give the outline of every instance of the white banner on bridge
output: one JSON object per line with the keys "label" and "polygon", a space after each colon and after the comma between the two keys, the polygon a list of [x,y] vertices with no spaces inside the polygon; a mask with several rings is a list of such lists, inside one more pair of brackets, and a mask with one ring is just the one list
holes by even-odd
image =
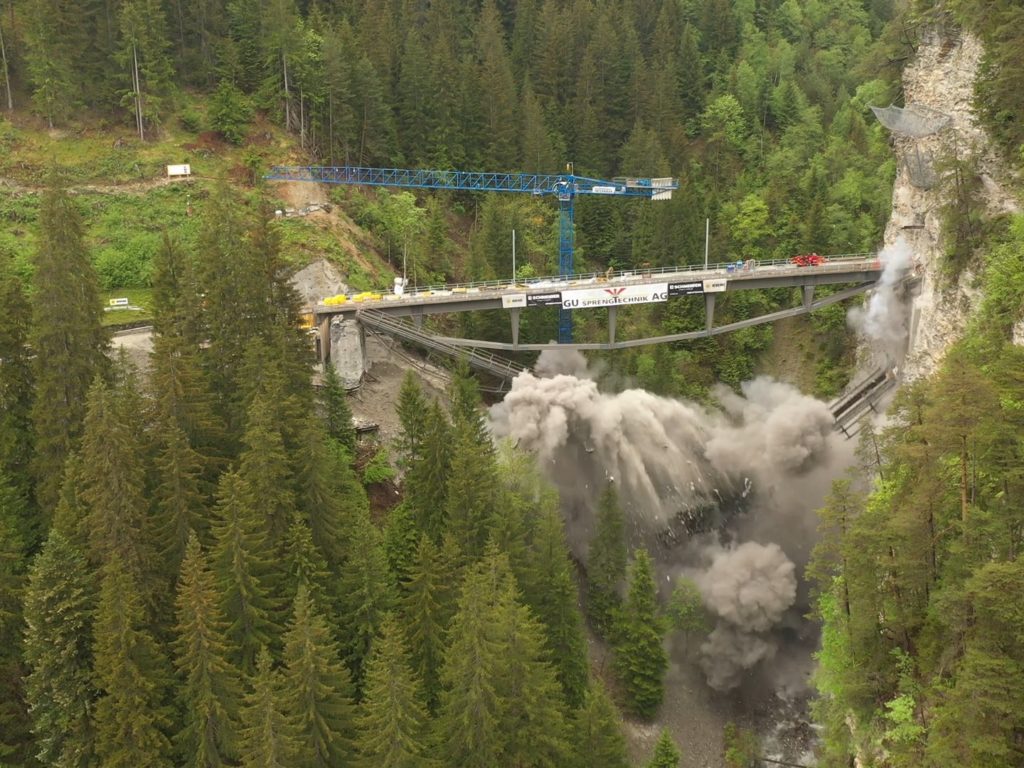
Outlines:
{"label": "white banner on bridge", "polygon": [[662,302],[666,301],[668,289],[667,283],[652,284],[566,291],[562,291],[562,307],[566,309],[576,309],[647,303]]}
{"label": "white banner on bridge", "polygon": [[703,289],[705,293],[714,293],[726,291],[727,279],[723,278],[717,279],[707,279],[703,281]]}
{"label": "white banner on bridge", "polygon": [[511,294],[502,296],[502,307],[507,309],[511,308],[527,307],[526,294]]}

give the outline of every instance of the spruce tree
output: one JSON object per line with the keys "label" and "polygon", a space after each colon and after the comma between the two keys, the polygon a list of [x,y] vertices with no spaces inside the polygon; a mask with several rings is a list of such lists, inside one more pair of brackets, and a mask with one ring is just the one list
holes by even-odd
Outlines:
{"label": "spruce tree", "polygon": [[274,421],[270,405],[259,395],[249,408],[247,428],[243,440],[245,448],[240,457],[239,476],[245,485],[250,503],[266,523],[270,546],[278,553],[283,551],[286,535],[296,509],[288,458],[280,430]]}
{"label": "spruce tree", "polygon": [[636,553],[631,571],[628,597],[623,607],[621,619],[615,633],[615,668],[624,689],[629,710],[643,719],[653,719],[663,699],[663,676],[668,664],[663,642],[663,630],[657,613],[656,592],[650,559],[645,549],[639,549]]}
{"label": "spruce tree", "polygon": [[174,663],[183,681],[178,690],[184,722],[176,737],[181,764],[196,768],[216,768],[232,764],[238,748],[238,723],[241,694],[238,671],[229,663],[225,620],[220,608],[215,578],[196,535],[192,533],[188,539],[176,595],[177,621]]}
{"label": "spruce tree", "polygon": [[298,730],[298,758],[295,764],[299,768],[320,768],[351,763],[354,756],[355,711],[352,702],[352,683],[347,667],[341,662],[339,648],[332,639],[326,622],[318,606],[314,605],[306,588],[300,585],[295,598],[292,618],[284,637],[284,689],[289,712],[295,716]]}
{"label": "spruce tree", "polygon": [[305,586],[316,605],[329,606],[329,588],[330,576],[323,554],[315,544],[308,525],[297,512],[288,531],[286,543],[286,558],[290,577],[289,582],[296,589],[300,586]]}
{"label": "spruce tree", "polygon": [[408,580],[403,586],[402,604],[404,621],[411,651],[412,666],[422,683],[426,701],[431,710],[435,709],[441,689],[439,672],[444,652],[446,630],[454,608],[454,599],[452,585],[452,574],[446,572],[442,555],[429,536],[422,534]]}
{"label": "spruce tree", "polygon": [[190,447],[187,436],[168,414],[156,424],[155,442],[159,450],[155,460],[155,487],[153,491],[154,521],[165,574],[171,574],[179,569],[190,534],[193,530],[207,545],[212,541],[205,498],[201,490],[202,457]]}
{"label": "spruce tree", "polygon": [[[29,342],[34,352],[33,371],[36,398],[31,411],[35,441],[34,473],[37,485],[36,499],[47,520],[57,504],[64,461],[78,443],[85,415],[86,394],[96,375],[106,370],[107,335],[100,322],[101,311],[96,275],[84,243],[84,227],[78,210],[54,171],[41,198],[39,214],[40,230],[34,261],[33,290],[36,296],[46,297],[46,301],[34,301]],[[53,312],[52,307],[60,307],[60,312]]]}
{"label": "spruce tree", "polygon": [[455,420],[453,444],[446,494],[447,498],[447,529],[458,543],[467,562],[477,559],[482,555],[490,534],[495,512],[495,501],[498,496],[497,467],[493,449],[488,440],[486,445],[481,443],[476,421],[465,415]]}
{"label": "spruce tree", "polygon": [[388,615],[381,623],[381,633],[374,643],[373,650],[366,664],[363,701],[358,722],[357,750],[364,765],[375,768],[426,768],[434,763],[428,759],[428,715],[423,703],[419,681],[409,666],[409,655],[402,634],[402,630],[393,615]]}
{"label": "spruce tree", "polygon": [[[31,420],[33,389],[31,354],[27,344],[32,314],[32,309],[25,296],[21,282],[13,273],[11,260],[0,250],[0,360],[4,361],[0,368],[0,474],[6,477],[12,488],[28,503],[31,498],[31,477],[29,469],[33,447]],[[23,519],[17,520],[17,529],[25,544],[35,541],[40,534],[27,516],[28,508],[26,504]]]}
{"label": "spruce tree", "polygon": [[600,633],[607,638],[613,627],[615,614],[621,602],[620,590],[626,571],[627,558],[623,516],[614,485],[609,481],[599,501],[596,533],[591,543],[587,563],[588,588],[587,593],[587,608],[589,616]]}
{"label": "spruce tree", "polygon": [[153,263],[153,348],[148,379],[160,417],[172,421],[187,434],[189,446],[203,456],[203,478],[208,485],[215,482],[214,474],[222,462],[228,446],[225,424],[216,412],[214,396],[201,366],[200,348],[206,337],[202,329],[202,303],[193,266],[177,242],[165,235],[161,247],[155,251]]}
{"label": "spruce tree", "polygon": [[599,679],[594,679],[586,693],[583,704],[575,713],[572,723],[571,743],[574,760],[569,764],[575,768],[629,768],[630,764],[620,716]]}
{"label": "spruce tree", "polygon": [[655,746],[655,749],[650,761],[646,764],[645,768],[678,768],[681,755],[667,729],[663,729]]}
{"label": "spruce tree", "polygon": [[227,473],[221,479],[213,528],[215,543],[213,554],[213,568],[220,593],[220,604],[228,623],[227,633],[232,662],[243,671],[252,671],[258,648],[274,643],[280,633],[276,620],[276,606],[271,598],[266,583],[270,560],[263,523],[249,503],[244,484],[236,473]]}
{"label": "spruce tree", "polygon": [[381,535],[367,515],[354,521],[349,544],[349,555],[340,569],[338,586],[344,624],[342,631],[345,656],[357,687],[361,686],[363,664],[369,653],[373,638],[378,634],[382,619],[396,604],[395,580],[390,571]]}
{"label": "spruce tree", "polygon": [[281,670],[274,669],[272,657],[266,647],[261,647],[257,653],[255,674],[251,679],[251,690],[245,695],[241,718],[242,723],[240,753],[242,768],[294,768],[299,755],[298,728],[286,694],[285,682]]}
{"label": "spruce tree", "polygon": [[411,369],[406,371],[399,393],[396,409],[402,428],[398,441],[398,452],[400,460],[407,466],[411,466],[419,458],[423,442],[427,434],[426,423],[427,404],[419,379]]}
{"label": "spruce tree", "polygon": [[22,608],[28,561],[25,555],[26,548],[20,529],[27,517],[25,511],[26,504],[19,491],[8,482],[5,473],[0,468],[0,758],[13,762],[27,762],[33,751],[30,720],[22,689],[24,669],[21,648],[23,625]]}
{"label": "spruce tree", "polygon": [[529,588],[524,588],[525,596],[530,607],[543,626],[548,648],[567,702],[573,709],[581,705],[587,688],[587,663],[586,646],[579,607],[578,589],[572,574],[564,536],[562,519],[555,500],[542,508],[538,529],[532,541],[528,559],[531,575]]}
{"label": "spruce tree", "polygon": [[322,386],[319,392],[320,405],[323,413],[324,423],[328,436],[344,446],[351,454],[355,455],[356,436],[351,408],[348,403],[347,396],[336,369],[333,365],[327,364],[325,368]]}
{"label": "spruce tree", "polygon": [[103,564],[116,557],[131,576],[135,587],[150,595],[153,585],[150,578],[155,569],[151,544],[151,532],[147,526],[146,468],[142,461],[143,449],[136,424],[138,395],[129,376],[109,387],[102,379],[96,379],[87,396],[85,426],[81,450],[80,480],[81,484],[80,497],[88,511],[86,523],[90,547],[90,559],[97,564]]}
{"label": "spruce tree", "polygon": [[451,448],[451,428],[442,408],[435,401],[426,410],[423,427],[425,435],[422,443],[421,454],[411,462],[405,483],[408,502],[415,515],[419,530],[431,536],[436,543],[440,543],[445,527],[447,500],[447,488],[450,474]]}
{"label": "spruce tree", "polygon": [[142,765],[155,767],[170,766],[170,743],[164,731],[170,724],[165,702],[167,678],[166,664],[155,641],[144,625],[144,611],[136,580],[115,551],[104,564],[94,631],[95,678],[102,694],[95,705],[96,751],[103,765],[113,768],[137,768]]}
{"label": "spruce tree", "polygon": [[33,723],[38,759],[42,764],[72,768],[84,768],[95,763],[95,743],[94,702],[97,694],[92,673],[92,623],[96,605],[95,586],[84,556],[62,533],[53,530],[31,566],[24,604],[25,633],[24,658],[29,670],[26,679],[26,695]]}
{"label": "spruce tree", "polygon": [[438,723],[440,753],[446,765],[452,768],[490,768],[501,763],[500,757],[503,740],[501,713],[503,703],[499,691],[499,674],[505,662],[498,623],[500,612],[500,587],[487,571],[488,562],[481,562],[470,569],[464,580],[456,611],[451,623],[441,676],[444,687],[441,694]]}
{"label": "spruce tree", "polygon": [[502,701],[501,720],[504,742],[500,764],[545,766],[561,768],[568,758],[569,748],[566,737],[565,702],[555,669],[548,660],[543,629],[520,599],[513,579],[508,577],[505,584],[500,621],[503,664],[497,689]]}

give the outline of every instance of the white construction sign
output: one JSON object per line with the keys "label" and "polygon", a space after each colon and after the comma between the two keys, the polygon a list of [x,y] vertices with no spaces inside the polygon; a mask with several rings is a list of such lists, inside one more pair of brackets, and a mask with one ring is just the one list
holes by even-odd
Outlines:
{"label": "white construction sign", "polygon": [[191,176],[191,169],[189,164],[175,164],[173,165],[167,165],[167,176],[170,178]]}
{"label": "white construction sign", "polygon": [[667,283],[653,284],[565,291],[562,292],[562,307],[566,309],[577,309],[659,302],[667,301],[668,287]]}
{"label": "white construction sign", "polygon": [[502,307],[506,309],[511,308],[518,308],[527,306],[526,294],[519,293],[521,294],[507,294],[502,296]]}
{"label": "white construction sign", "polygon": [[703,281],[703,291],[706,293],[714,293],[726,291],[727,283],[727,279],[723,278],[717,279],[707,279]]}

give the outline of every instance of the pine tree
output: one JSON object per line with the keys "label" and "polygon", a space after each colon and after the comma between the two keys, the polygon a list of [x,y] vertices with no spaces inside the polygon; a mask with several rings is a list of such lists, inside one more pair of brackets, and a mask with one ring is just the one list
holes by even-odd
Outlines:
{"label": "pine tree", "polygon": [[354,520],[349,543],[349,555],[340,570],[338,583],[342,613],[345,617],[342,642],[349,667],[357,686],[361,687],[363,664],[369,653],[373,638],[379,633],[381,621],[396,604],[395,582],[389,568],[380,533],[367,515]]}
{"label": "pine tree", "polygon": [[320,768],[349,763],[353,760],[354,710],[351,699],[352,685],[348,670],[340,660],[339,649],[331,637],[325,620],[318,607],[314,605],[306,588],[300,585],[295,599],[292,619],[284,637],[284,656],[285,670],[283,678],[288,709],[297,719],[299,752],[296,764],[299,768]]}
{"label": "pine tree", "polygon": [[205,542],[209,543],[211,539],[205,499],[200,489],[201,479],[202,457],[189,446],[187,437],[169,415],[158,420],[155,437],[159,452],[155,460],[156,487],[153,491],[154,523],[157,531],[160,550],[167,575],[178,570],[184,555],[190,532],[194,531]]}
{"label": "pine tree", "polygon": [[528,561],[531,573],[530,586],[524,588],[528,604],[543,626],[548,648],[567,702],[574,709],[582,704],[587,686],[587,659],[576,583],[572,577],[561,517],[555,499],[540,511],[539,526],[531,545]]}
{"label": "pine tree", "polygon": [[457,610],[450,627],[441,678],[444,688],[441,694],[438,725],[441,755],[449,768],[490,768],[501,763],[500,756],[503,739],[501,716],[502,702],[499,691],[499,671],[505,661],[498,627],[499,589],[487,571],[488,563],[482,562],[472,568],[464,580]]}
{"label": "pine tree", "polygon": [[424,437],[420,456],[412,461],[407,475],[406,484],[408,504],[415,514],[418,529],[432,537],[435,543],[439,543],[444,532],[447,501],[447,488],[450,474],[451,440],[451,428],[440,406],[435,402],[427,408],[423,425]]}
{"label": "pine tree", "polygon": [[566,738],[565,703],[555,670],[548,660],[543,629],[521,602],[513,580],[508,578],[505,587],[506,595],[503,601],[500,622],[504,664],[499,680],[498,690],[502,703],[501,721],[504,738],[502,764],[547,766],[559,768],[565,764],[569,751]]}
{"label": "pine tree", "polygon": [[247,426],[243,441],[246,447],[240,457],[239,476],[245,485],[249,501],[258,512],[261,519],[265,520],[271,547],[278,552],[282,551],[286,535],[296,510],[296,504],[292,486],[288,457],[280,430],[274,420],[270,405],[258,395],[249,409]]}
{"label": "pine tree", "polygon": [[25,633],[24,658],[29,669],[26,679],[26,696],[29,704],[38,751],[36,755],[41,764],[73,768],[84,768],[95,763],[95,727],[92,708],[97,694],[92,674],[92,622],[96,604],[95,586],[84,556],[59,531],[52,531],[32,565],[24,603]]}
{"label": "pine tree", "polygon": [[330,577],[324,556],[314,542],[308,525],[297,512],[288,531],[286,542],[286,557],[290,577],[290,584],[297,588],[302,585],[308,590],[313,601],[319,605],[328,606]]}
{"label": "pine tree", "polygon": [[[39,212],[40,230],[34,262],[33,287],[36,296],[47,296],[47,301],[35,301],[29,342],[34,351],[33,370],[36,397],[32,409],[32,424],[36,439],[34,469],[37,486],[36,498],[45,519],[49,519],[58,501],[63,463],[78,442],[85,414],[86,393],[96,375],[107,369],[104,353],[108,337],[100,323],[101,310],[96,276],[84,243],[83,223],[77,208],[53,172],[41,199]],[[62,307],[58,314],[51,311],[53,305]]]}
{"label": "pine tree", "polygon": [[239,712],[241,693],[238,683],[238,671],[227,661],[228,649],[225,622],[219,606],[215,578],[194,532],[188,539],[176,595],[177,618],[175,652],[175,665],[183,681],[179,695],[185,722],[176,739],[183,764],[197,768],[216,768],[231,764],[237,749]]}
{"label": "pine tree", "polygon": [[348,404],[347,397],[336,369],[333,365],[326,365],[322,387],[319,394],[321,407],[323,411],[326,430],[329,437],[335,440],[354,455],[356,443],[356,436],[353,420],[352,412]]}
{"label": "pine tree", "polygon": [[646,764],[646,768],[678,768],[681,755],[667,729],[663,729],[657,742],[651,760]]}
{"label": "pine tree", "polygon": [[156,0],[129,0],[120,9],[119,19],[121,46],[117,59],[128,72],[128,86],[122,97],[122,105],[129,107],[133,115],[140,140],[145,139],[146,129],[159,125],[174,87],[174,76],[173,67],[168,50],[169,46],[166,30],[166,21],[162,5]]}
{"label": "pine tree", "polygon": [[620,716],[600,681],[595,678],[586,692],[583,705],[578,709],[573,718],[571,741],[575,760],[571,765],[581,768],[629,768],[630,764]]}
{"label": "pine tree", "polygon": [[130,373],[110,387],[97,377],[87,396],[85,426],[81,451],[81,484],[80,497],[89,512],[86,522],[90,547],[90,558],[94,563],[103,564],[116,557],[130,575],[135,587],[150,595],[153,587],[151,576],[155,570],[146,513],[146,468],[142,462],[143,448],[136,423],[139,397]]}
{"label": "pine tree", "polygon": [[228,636],[232,662],[243,671],[252,671],[258,648],[272,643],[279,636],[279,629],[275,622],[276,606],[265,583],[270,563],[264,526],[250,505],[243,483],[236,473],[227,473],[221,479],[213,529],[215,544],[213,555],[213,567],[220,593],[220,604],[228,623]]}
{"label": "pine tree", "polygon": [[169,766],[170,743],[163,731],[170,725],[164,701],[166,694],[166,664],[154,639],[144,627],[144,610],[133,575],[122,563],[115,551],[103,566],[101,587],[94,630],[95,677],[102,694],[95,705],[96,751],[103,765],[113,768],[137,768],[142,765],[158,767]]}
{"label": "pine tree", "polygon": [[621,620],[616,630],[615,653],[615,668],[626,694],[629,708],[637,716],[647,719],[654,718],[663,697],[663,676],[667,666],[667,655],[663,646],[663,631],[657,614],[656,593],[650,558],[645,550],[639,549],[636,554],[631,572],[629,593],[623,608]]}
{"label": "pine tree", "polygon": [[269,651],[262,646],[256,655],[256,670],[251,682],[251,690],[246,694],[241,715],[242,728],[240,753],[242,768],[293,768],[300,753],[297,725],[286,694],[286,685],[282,672],[273,668],[273,661]]}
{"label": "pine tree", "polygon": [[493,449],[489,444],[485,447],[481,445],[471,423],[460,419],[456,424],[447,485],[447,529],[456,540],[467,562],[475,560],[482,555],[489,536],[494,517],[494,504],[498,494],[497,469]]}
{"label": "pine tree", "polygon": [[621,603],[620,587],[625,575],[627,559],[623,516],[614,485],[610,481],[599,500],[597,530],[591,544],[587,564],[588,590],[587,608],[589,616],[600,633],[608,638],[613,626],[615,613]]}
{"label": "pine tree", "polygon": [[[5,476],[12,487],[27,503],[30,499],[31,481],[29,466],[32,456],[31,418],[33,395],[30,352],[27,344],[32,314],[31,306],[25,297],[21,281],[13,274],[11,261],[0,252],[0,360],[4,361],[0,369],[0,474]],[[26,514],[25,518],[17,521],[17,530],[27,546],[39,536]]]}
{"label": "pine tree", "polygon": [[423,535],[420,539],[408,580],[404,585],[404,594],[402,600],[404,623],[409,641],[413,669],[422,683],[426,701],[431,710],[435,709],[440,691],[439,673],[444,651],[445,634],[454,606],[451,583],[454,574],[445,573],[441,554],[429,536]]}
{"label": "pine tree", "polygon": [[426,426],[427,412],[427,401],[423,394],[422,387],[416,374],[410,369],[406,371],[399,393],[396,409],[402,429],[398,442],[398,455],[406,466],[411,466],[419,459],[423,443],[428,434]]}
{"label": "pine tree", "polygon": [[426,768],[435,763],[428,759],[428,714],[423,704],[419,681],[410,668],[409,655],[404,642],[401,628],[393,616],[389,614],[382,622],[380,636],[375,640],[372,652],[366,664],[363,703],[358,722],[359,731],[357,746],[360,757],[367,768]]}
{"label": "pine tree", "polygon": [[26,54],[25,61],[29,77],[33,85],[33,103],[37,112],[46,117],[50,129],[70,114],[78,100],[76,90],[79,83],[74,64],[75,60],[69,38],[69,29],[73,28],[74,3],[68,2],[53,3],[49,0],[34,0],[24,5]]}
{"label": "pine tree", "polygon": [[14,488],[0,468],[0,758],[13,762],[28,761],[33,750],[30,721],[22,689],[24,669],[21,650],[23,627],[22,606],[28,561],[25,555],[26,547],[20,530],[28,516],[25,511],[26,504],[19,491]]}

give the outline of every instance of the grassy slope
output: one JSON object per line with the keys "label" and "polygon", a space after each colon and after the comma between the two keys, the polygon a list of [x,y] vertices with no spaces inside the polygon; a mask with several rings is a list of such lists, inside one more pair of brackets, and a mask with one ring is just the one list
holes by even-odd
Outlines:
{"label": "grassy slope", "polygon": [[[245,162],[256,160],[263,166],[303,161],[293,140],[275,127],[257,120],[242,147],[230,146],[208,133],[187,130],[178,118],[171,118],[157,136],[142,143],[127,127],[97,122],[52,132],[29,115],[16,115],[12,121],[0,119],[0,250],[13,254],[19,272],[27,277],[36,240],[39,189],[52,162],[60,164],[83,212],[88,246],[100,272],[106,298],[129,296],[140,306],[148,307],[148,264],[165,231],[187,245],[195,240],[204,201],[221,179],[236,187],[241,195],[254,196]],[[386,286],[393,274],[379,255],[379,239],[353,224],[337,206],[329,215],[280,219],[286,257],[298,268],[320,257],[333,261],[356,289]],[[169,182],[165,177],[166,164],[190,163],[194,175],[190,180]],[[147,318],[148,312],[106,312],[109,323],[134,322]],[[286,191],[271,183],[266,190],[275,208],[291,207]],[[183,106],[203,124],[202,101]]]}

